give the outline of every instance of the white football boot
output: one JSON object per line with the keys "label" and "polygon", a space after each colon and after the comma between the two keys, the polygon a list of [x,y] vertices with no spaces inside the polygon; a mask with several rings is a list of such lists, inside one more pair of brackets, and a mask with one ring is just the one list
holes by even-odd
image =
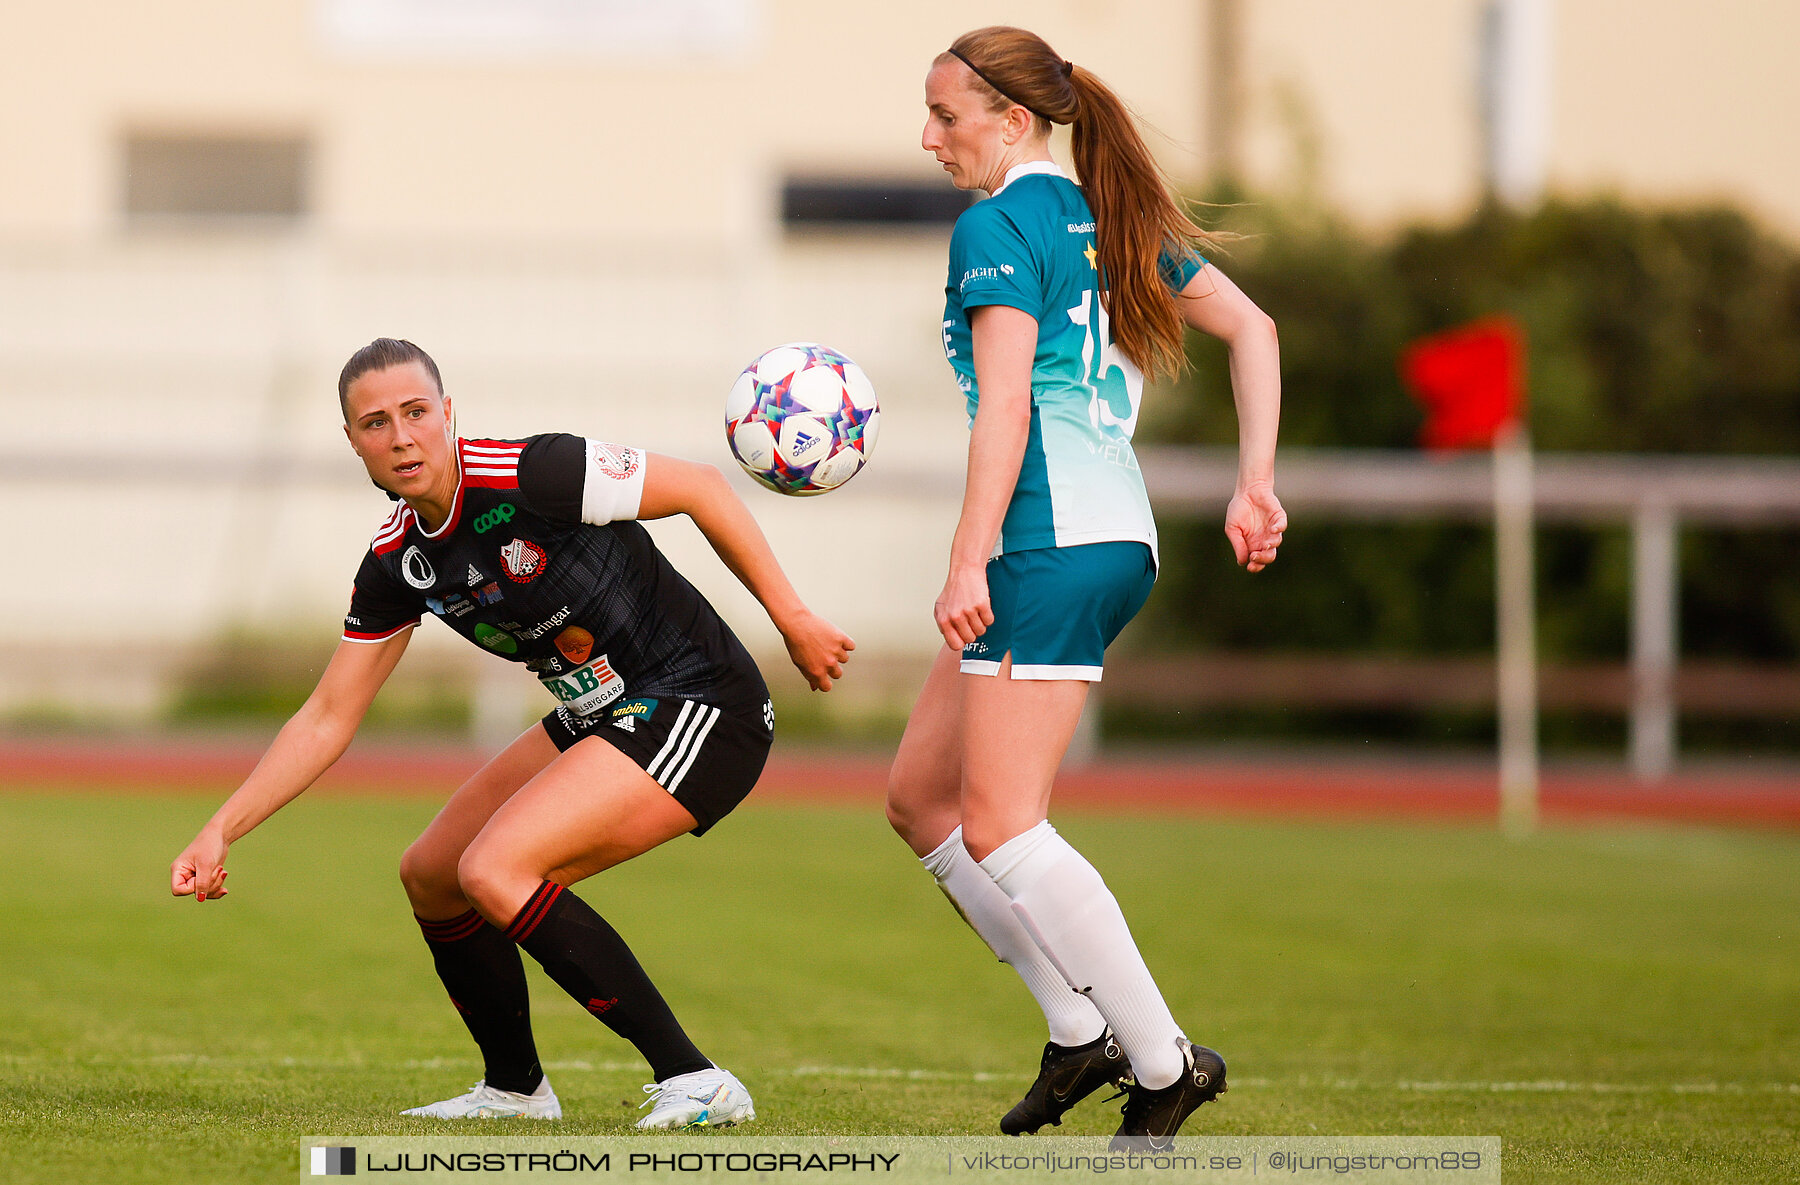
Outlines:
{"label": "white football boot", "polygon": [[562,1115],[560,1104],[546,1077],[530,1095],[489,1087],[484,1080],[479,1080],[468,1093],[454,1098],[402,1111],[403,1115],[441,1119],[510,1118],[560,1119]]}
{"label": "white football boot", "polygon": [[713,1066],[708,1069],[675,1076],[662,1082],[648,1084],[642,1089],[651,1096],[639,1107],[652,1106],[652,1112],[634,1125],[639,1129],[666,1129],[711,1126],[729,1126],[752,1120],[756,1117],[753,1101],[748,1091],[730,1072]]}

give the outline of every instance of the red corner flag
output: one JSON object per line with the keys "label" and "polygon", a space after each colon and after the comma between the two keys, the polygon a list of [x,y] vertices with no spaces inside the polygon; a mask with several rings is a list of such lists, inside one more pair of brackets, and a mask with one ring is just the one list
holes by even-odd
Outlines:
{"label": "red corner flag", "polygon": [[1524,330],[1509,316],[1491,316],[1416,340],[1403,350],[1400,361],[1401,380],[1428,412],[1419,440],[1424,447],[1444,450],[1491,447],[1501,427],[1524,414]]}

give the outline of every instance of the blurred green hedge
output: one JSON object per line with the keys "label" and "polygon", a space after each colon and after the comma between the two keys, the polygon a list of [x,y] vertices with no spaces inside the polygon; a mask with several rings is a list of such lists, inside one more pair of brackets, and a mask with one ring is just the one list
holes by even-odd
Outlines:
{"label": "blurred green hedge", "polygon": [[[1528,331],[1532,439],[1539,450],[1800,454],[1800,254],[1731,209],[1655,210],[1599,201],[1550,203],[1527,215],[1486,208],[1459,225],[1416,225],[1378,241],[1319,212],[1240,202],[1218,211],[1218,223],[1247,235],[1216,261],[1280,326],[1284,382],[1283,446],[1406,448],[1415,443],[1422,416],[1397,379],[1396,358],[1410,339],[1487,313],[1510,312]],[[1251,579],[1235,568],[1217,522],[1178,522],[1163,518],[1164,579],[1128,642],[1134,647],[1406,653],[1480,652],[1493,642],[1492,540],[1486,527],[1456,522],[1360,523],[1298,519],[1276,566]],[[1800,533],[1790,530],[1726,530],[1686,523],[1681,536],[1681,644],[1687,655],[1769,662],[1800,659]],[[1552,526],[1539,533],[1540,643],[1545,659],[1621,659],[1628,651],[1631,550],[1626,529]],[[1141,439],[1175,443],[1236,444],[1225,351],[1215,340],[1191,337],[1192,375],[1149,400]]]}

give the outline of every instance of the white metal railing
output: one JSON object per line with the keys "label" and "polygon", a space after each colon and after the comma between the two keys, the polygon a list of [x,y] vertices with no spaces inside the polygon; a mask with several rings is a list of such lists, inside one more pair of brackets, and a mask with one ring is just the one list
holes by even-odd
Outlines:
{"label": "white metal railing", "polygon": [[[1712,525],[1800,525],[1800,459],[1782,457],[1548,453],[1536,453],[1533,496],[1536,516],[1542,520],[1629,524],[1633,537],[1631,767],[1639,777],[1651,781],[1668,775],[1676,759],[1675,671],[1678,664],[1678,532],[1682,521]],[[1286,506],[1296,514],[1362,519],[1463,517],[1488,520],[1494,515],[1494,461],[1487,453],[1439,457],[1415,451],[1286,449],[1279,458],[1277,487]],[[1137,450],[1152,499],[1161,508],[1188,513],[1221,511],[1235,484],[1235,451],[1149,446]]]}
{"label": "white metal railing", "polygon": [[[1540,520],[1629,525],[1633,536],[1631,766],[1639,776],[1652,780],[1668,773],[1676,761],[1678,534],[1681,524],[1800,526],[1800,458],[1538,453],[1534,489],[1536,515]],[[1480,453],[1439,458],[1413,451],[1284,449],[1278,461],[1278,490],[1295,516],[1372,520],[1427,518],[1489,519],[1494,510],[1493,461]],[[228,455],[198,449],[183,453],[62,449],[0,452],[0,480],[41,491],[98,484],[125,491],[257,486],[298,492],[337,488],[356,480],[351,462],[272,452]],[[1152,500],[1164,513],[1220,515],[1236,480],[1236,458],[1233,449],[1144,446],[1138,450]],[[897,458],[892,464],[877,463],[857,479],[858,492],[892,502],[953,503],[961,494],[960,460],[929,468]],[[917,598],[899,598],[893,611],[917,616]]]}

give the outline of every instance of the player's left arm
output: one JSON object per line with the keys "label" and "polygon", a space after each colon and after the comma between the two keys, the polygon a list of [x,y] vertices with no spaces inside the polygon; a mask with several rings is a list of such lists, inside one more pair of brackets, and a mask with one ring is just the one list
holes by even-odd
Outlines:
{"label": "player's left arm", "polygon": [[806,606],[788,580],[758,524],[719,469],[711,465],[653,453],[645,455],[642,491],[635,518],[656,519],[684,513],[692,520],[728,568],[760,602],[783,637],[792,661],[815,690],[828,691],[834,679],[839,679],[856,643],[845,633]]}
{"label": "player's left arm", "polygon": [[1239,563],[1255,573],[1274,561],[1289,520],[1273,490],[1274,466],[1281,400],[1278,339],[1275,322],[1213,264],[1207,263],[1177,293],[1177,304],[1184,323],[1223,341],[1228,349],[1231,384],[1239,421],[1239,465],[1235,492],[1227,511],[1225,530]]}

